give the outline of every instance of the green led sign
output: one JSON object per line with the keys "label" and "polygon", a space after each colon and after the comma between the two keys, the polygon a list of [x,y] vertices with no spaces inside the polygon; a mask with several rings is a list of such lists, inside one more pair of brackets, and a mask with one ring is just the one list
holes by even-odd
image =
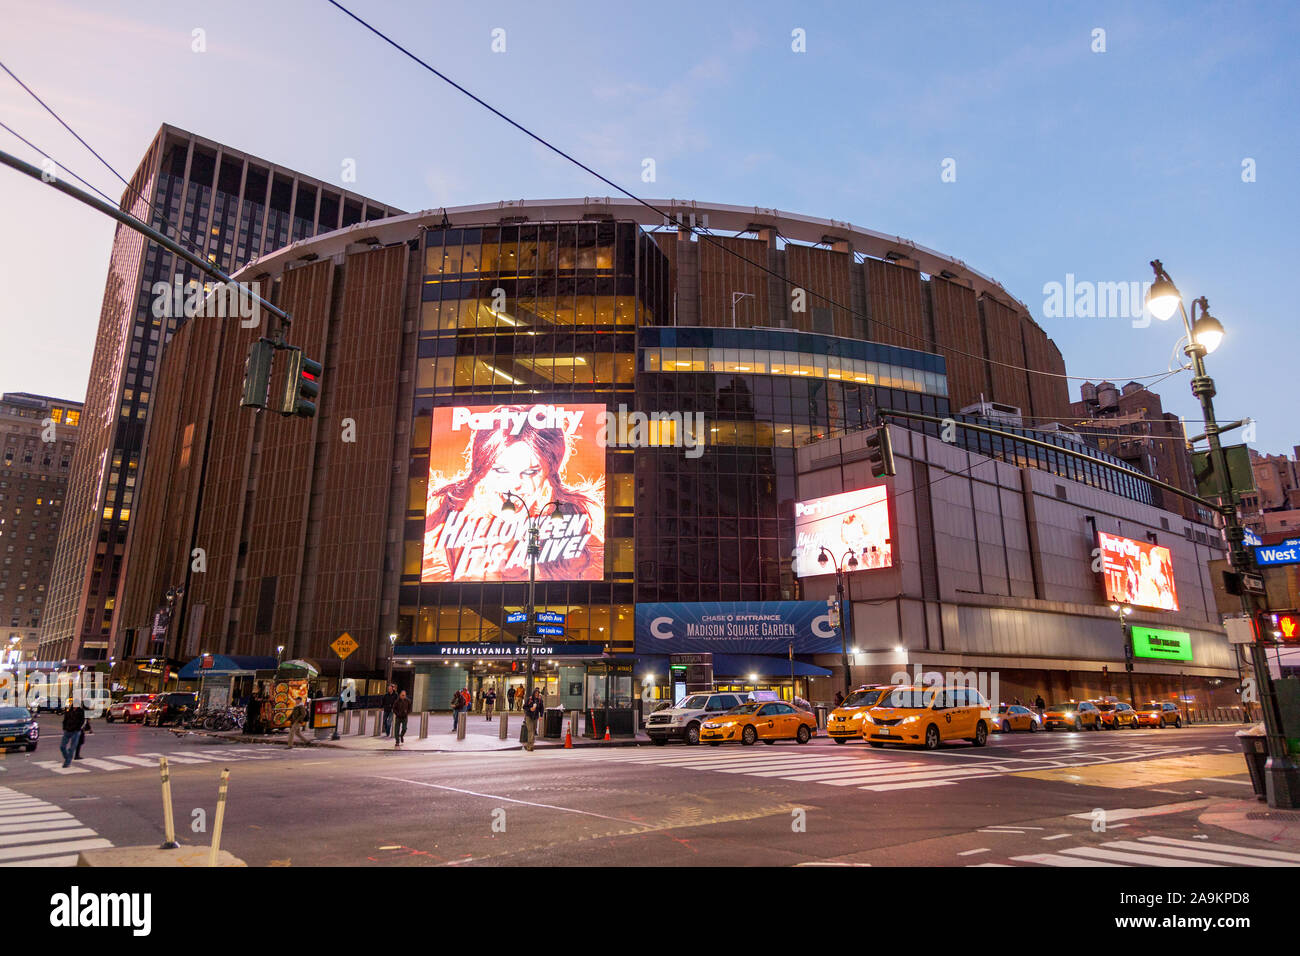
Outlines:
{"label": "green led sign", "polygon": [[1133,644],[1134,657],[1142,658],[1191,662],[1192,658],[1190,635],[1186,632],[1164,630],[1140,626],[1134,626],[1130,628]]}

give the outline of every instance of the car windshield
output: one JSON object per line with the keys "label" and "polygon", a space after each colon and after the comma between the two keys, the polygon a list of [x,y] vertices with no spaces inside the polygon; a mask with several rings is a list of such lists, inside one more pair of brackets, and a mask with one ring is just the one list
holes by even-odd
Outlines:
{"label": "car windshield", "polygon": [[708,695],[693,695],[685,698],[678,702],[676,706],[683,709],[703,709],[707,706]]}
{"label": "car windshield", "polygon": [[1058,703],[1053,705],[1048,709],[1056,711],[1063,711],[1076,709],[1078,705],[1075,703],[1071,702],[1069,703]]}
{"label": "car windshield", "polygon": [[855,691],[846,699],[842,702],[841,707],[858,707],[871,706],[876,704],[885,692],[884,690],[877,688],[861,690]]}
{"label": "car windshield", "polygon": [[8,721],[15,720],[23,720],[30,719],[30,715],[27,709],[22,707],[0,707],[0,720],[4,720]]}
{"label": "car windshield", "polygon": [[730,714],[748,714],[756,712],[763,702],[750,702],[732,708],[725,713]]}
{"label": "car windshield", "polygon": [[1102,711],[1110,711],[1115,709],[1117,705],[1110,703],[1097,703],[1097,708]]}
{"label": "car windshield", "polygon": [[894,708],[920,708],[929,707],[934,699],[934,690],[911,687],[909,688],[899,688],[894,690],[881,700],[878,706]]}

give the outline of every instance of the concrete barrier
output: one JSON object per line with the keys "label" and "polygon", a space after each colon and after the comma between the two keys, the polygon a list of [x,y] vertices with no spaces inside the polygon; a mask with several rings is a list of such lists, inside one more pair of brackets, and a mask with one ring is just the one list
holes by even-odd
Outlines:
{"label": "concrete barrier", "polygon": [[507,714],[503,713],[500,715],[499,726],[499,739],[506,740],[508,735],[508,718]]}
{"label": "concrete barrier", "polygon": [[419,735],[419,739],[424,739],[428,737],[430,712],[426,711],[421,713],[420,718]]}
{"label": "concrete barrier", "polygon": [[366,724],[368,712],[363,710],[357,712],[358,716],[358,725],[357,736],[365,736],[366,732]]}
{"label": "concrete barrier", "polygon": [[381,736],[382,730],[382,710],[377,710],[373,712],[374,714],[374,729],[372,733],[373,738]]}
{"label": "concrete barrier", "polygon": [[345,710],[342,717],[342,724],[340,730],[340,735],[348,735],[351,731],[352,711],[348,710]]}

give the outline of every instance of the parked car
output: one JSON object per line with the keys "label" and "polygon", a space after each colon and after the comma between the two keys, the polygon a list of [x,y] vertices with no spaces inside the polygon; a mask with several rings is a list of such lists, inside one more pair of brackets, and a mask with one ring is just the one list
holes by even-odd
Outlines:
{"label": "parked car", "polygon": [[25,707],[9,706],[0,708],[0,752],[6,752],[11,748],[24,747],[28,753],[37,750],[39,735],[39,726],[35,715]]}
{"label": "parked car", "polygon": [[146,707],[142,723],[148,726],[162,726],[166,724],[178,723],[185,719],[196,708],[196,694],[189,692],[171,692],[156,696]]}
{"label": "parked car", "polygon": [[700,740],[714,746],[737,741],[746,746],[752,745],[761,739],[766,744],[772,744],[781,739],[792,739],[804,745],[816,734],[817,720],[813,714],[782,701],[747,702],[704,721],[700,731]]}
{"label": "parked car", "polygon": [[647,721],[646,733],[655,745],[666,745],[670,739],[680,739],[691,745],[699,744],[701,724],[706,717],[725,712],[744,703],[738,693],[697,693],[686,696],[674,706],[652,714]]}
{"label": "parked car", "polygon": [[128,695],[112,703],[109,707],[105,718],[110,724],[116,720],[121,720],[128,723],[134,720],[143,723],[148,704],[158,695],[146,693]]}
{"label": "parked car", "polygon": [[1042,721],[1036,713],[1022,705],[1013,705],[1002,704],[994,718],[994,729],[1004,733],[1015,731],[1023,731],[1036,732],[1042,729]]}
{"label": "parked car", "polygon": [[1095,702],[1099,712],[1102,729],[1112,730],[1127,727],[1131,729],[1137,729],[1138,721],[1136,712],[1129,704],[1115,700],[1103,699]]}
{"label": "parked car", "polygon": [[837,707],[829,714],[827,722],[827,735],[838,744],[843,744],[851,740],[862,740],[862,719],[868,708],[880,702],[882,697],[893,689],[893,685],[864,686],[855,690]]}
{"label": "parked car", "polygon": [[1044,724],[1047,730],[1051,730],[1058,726],[1079,732],[1084,729],[1099,730],[1101,725],[1100,712],[1094,704],[1088,701],[1069,701],[1048,706],[1044,715]]}
{"label": "parked car", "polygon": [[938,749],[944,742],[955,739],[965,740],[977,747],[985,746],[994,717],[984,696],[977,689],[962,687],[925,688],[917,686],[903,686],[890,691],[879,704],[867,710],[862,722],[862,735],[872,747],[880,747],[887,743],[918,745],[930,750]]}
{"label": "parked car", "polygon": [[1183,719],[1176,703],[1169,701],[1151,701],[1142,708],[1136,710],[1137,722],[1143,726],[1154,726],[1162,729],[1171,724],[1177,728],[1181,728]]}

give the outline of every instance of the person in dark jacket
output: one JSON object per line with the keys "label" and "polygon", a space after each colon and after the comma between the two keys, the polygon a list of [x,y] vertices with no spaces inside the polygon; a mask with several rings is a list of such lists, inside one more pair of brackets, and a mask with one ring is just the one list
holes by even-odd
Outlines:
{"label": "person in dark jacket", "polygon": [[63,734],[60,746],[60,750],[64,757],[64,768],[69,767],[76,754],[86,722],[86,716],[85,711],[79,701],[74,700],[69,702],[64,714],[62,726]]}
{"label": "person in dark jacket", "polygon": [[544,714],[544,704],[540,689],[535,687],[531,696],[524,707],[524,712],[527,731],[526,740],[526,749],[530,751],[534,750],[534,742],[536,734],[538,721]]}
{"label": "person in dark jacket", "polygon": [[405,737],[410,709],[410,703],[403,689],[393,703],[393,716],[395,720],[394,729],[395,749],[401,747]]}
{"label": "person in dark jacket", "polygon": [[261,712],[264,695],[264,684],[259,683],[256,690],[250,694],[246,706],[246,713],[244,729],[245,734],[255,735],[261,733]]}
{"label": "person in dark jacket", "polygon": [[388,736],[392,733],[392,728],[394,709],[394,705],[398,697],[395,684],[389,682],[387,690],[382,699],[383,715],[383,732],[384,736]]}

